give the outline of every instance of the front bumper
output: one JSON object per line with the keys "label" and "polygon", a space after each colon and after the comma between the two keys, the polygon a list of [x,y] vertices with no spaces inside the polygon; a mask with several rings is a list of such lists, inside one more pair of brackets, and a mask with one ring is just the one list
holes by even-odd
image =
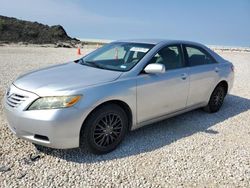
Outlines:
{"label": "front bumper", "polygon": [[39,110],[34,110],[26,111],[25,109],[27,105],[34,101],[34,94],[23,90],[21,90],[12,85],[11,87],[11,91],[25,93],[26,96],[29,96],[27,100],[22,104],[16,107],[10,106],[7,102],[7,96],[4,97],[4,108],[5,114],[9,123],[9,127],[16,136],[37,144],[49,147],[61,149],[72,148],[79,146],[79,141],[80,131],[83,121],[83,114],[78,108],[74,107],[67,108],[61,109]]}

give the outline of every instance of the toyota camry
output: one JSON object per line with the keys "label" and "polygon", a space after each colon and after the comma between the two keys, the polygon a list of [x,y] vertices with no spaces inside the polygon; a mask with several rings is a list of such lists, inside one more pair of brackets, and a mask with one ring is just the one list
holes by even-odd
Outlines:
{"label": "toyota camry", "polygon": [[232,88],[234,76],[234,68],[233,64],[224,59],[204,45],[195,42],[166,40],[125,40],[110,43],[75,61],[46,68],[31,72],[21,76],[14,81],[5,94],[4,103],[5,112],[11,131],[19,137],[36,144],[54,148],[67,148],[82,147],[94,153],[99,154],[110,152],[116,148],[124,138],[127,132],[138,128],[194,109],[201,108],[210,113],[216,112],[221,108],[224,98]]}

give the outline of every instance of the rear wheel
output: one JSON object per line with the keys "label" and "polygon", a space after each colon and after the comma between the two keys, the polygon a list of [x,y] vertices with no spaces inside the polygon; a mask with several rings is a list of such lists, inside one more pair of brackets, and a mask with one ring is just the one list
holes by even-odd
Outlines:
{"label": "rear wheel", "polygon": [[222,85],[218,85],[214,90],[210,97],[210,99],[208,105],[203,109],[208,112],[213,113],[218,112],[221,107],[223,103],[226,93],[225,89]]}
{"label": "rear wheel", "polygon": [[127,131],[128,127],[128,119],[126,114],[124,110],[119,106],[115,104],[108,104],[104,106],[102,106],[93,112],[92,112],[84,124],[81,131],[81,147],[87,148],[91,152],[96,154],[100,154],[107,153],[115,149],[120,143],[124,137]]}

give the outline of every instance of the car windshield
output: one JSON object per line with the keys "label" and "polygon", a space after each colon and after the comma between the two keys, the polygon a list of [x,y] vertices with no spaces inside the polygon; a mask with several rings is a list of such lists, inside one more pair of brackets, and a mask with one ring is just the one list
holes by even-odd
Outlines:
{"label": "car windshield", "polygon": [[81,64],[98,68],[111,70],[118,71],[127,71],[133,68],[145,55],[154,45],[150,44],[134,43],[121,42],[117,42],[115,43],[111,43],[104,46],[98,49],[86,56],[79,60]]}

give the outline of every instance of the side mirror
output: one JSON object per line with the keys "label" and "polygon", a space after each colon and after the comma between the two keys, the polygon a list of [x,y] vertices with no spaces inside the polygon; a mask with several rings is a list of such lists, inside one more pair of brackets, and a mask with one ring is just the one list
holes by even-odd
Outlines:
{"label": "side mirror", "polygon": [[153,63],[152,64],[148,64],[145,68],[144,71],[147,73],[151,74],[164,73],[165,71],[165,66],[163,64],[159,64]]}

